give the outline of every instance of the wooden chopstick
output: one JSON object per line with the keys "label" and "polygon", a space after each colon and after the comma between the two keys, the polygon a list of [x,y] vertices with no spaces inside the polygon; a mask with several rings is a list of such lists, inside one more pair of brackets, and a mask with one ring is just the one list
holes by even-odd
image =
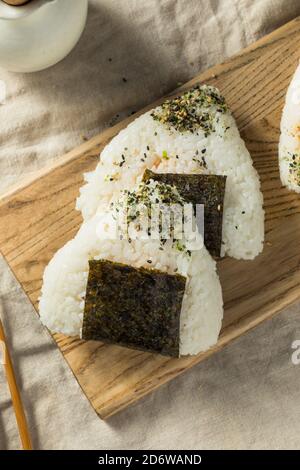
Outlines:
{"label": "wooden chopstick", "polygon": [[32,446],[27,424],[26,418],[23,407],[14,372],[13,367],[6,340],[2,323],[0,318],[0,339],[4,344],[4,367],[14,409],[17,423],[18,427],[23,450],[32,450]]}

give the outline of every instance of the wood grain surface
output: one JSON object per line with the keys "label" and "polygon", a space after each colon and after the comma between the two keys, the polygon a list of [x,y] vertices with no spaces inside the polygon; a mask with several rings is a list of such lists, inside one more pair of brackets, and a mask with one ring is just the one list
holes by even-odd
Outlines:
{"label": "wood grain surface", "polygon": [[[223,288],[225,304],[225,313],[222,331],[217,345],[206,353],[193,357],[174,359],[95,342],[85,342],[77,338],[54,335],[56,342],[93,407],[102,418],[110,416],[202,360],[251,328],[280,311],[300,298],[300,197],[282,187],[280,183],[277,159],[277,151],[280,118],[287,86],[300,58],[300,19],[298,18],[254,44],[236,56],[198,76],[180,89],[187,89],[197,82],[204,81],[218,86],[232,109],[243,137],[250,152],[261,179],[266,212],[266,241],[263,253],[254,261],[238,261],[227,258],[218,263],[218,268]],[[58,160],[56,165],[39,172],[35,177],[4,195],[0,203],[0,248],[12,270],[35,307],[37,307],[44,268],[56,251],[76,233],[82,220],[80,215],[74,208],[83,173],[96,167],[99,153],[112,137],[137,116],[135,115],[98,136]]]}

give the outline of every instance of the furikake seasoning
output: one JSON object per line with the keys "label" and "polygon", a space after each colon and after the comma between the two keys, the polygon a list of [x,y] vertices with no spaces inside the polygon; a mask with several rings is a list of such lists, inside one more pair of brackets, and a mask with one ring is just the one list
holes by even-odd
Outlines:
{"label": "furikake seasoning", "polygon": [[184,174],[162,173],[155,173],[147,169],[143,176],[143,181],[146,182],[152,180],[170,185],[175,186],[178,192],[185,201],[193,204],[194,208],[198,204],[204,204],[204,244],[212,256],[219,257],[221,252],[222,236],[222,231],[223,209],[226,180],[226,176],[199,174]]}
{"label": "furikake seasoning", "polygon": [[179,353],[180,316],[183,297],[185,292],[186,278],[178,274],[171,275],[154,269],[137,268],[127,265],[106,260],[90,260],[89,265],[89,273],[86,293],[82,334],[82,338],[86,340],[97,340],[105,342],[114,343],[131,348],[178,357]]}
{"label": "furikake seasoning", "polygon": [[204,85],[197,85],[192,89],[173,99],[167,100],[160,106],[151,113],[153,119],[174,128],[180,132],[189,132],[194,133],[200,130],[204,131],[206,137],[215,131],[216,123],[218,119],[218,115],[226,113],[228,109],[224,98],[215,87]]}
{"label": "furikake seasoning", "polygon": [[290,154],[290,155],[287,160],[288,160],[289,164],[289,178],[290,182],[299,186],[300,186],[300,154],[298,153],[293,153],[295,154]]}

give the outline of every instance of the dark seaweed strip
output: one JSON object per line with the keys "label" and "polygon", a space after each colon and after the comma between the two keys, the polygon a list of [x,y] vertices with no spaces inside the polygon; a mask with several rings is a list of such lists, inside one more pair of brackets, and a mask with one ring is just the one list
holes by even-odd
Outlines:
{"label": "dark seaweed strip", "polygon": [[180,194],[188,203],[192,203],[194,207],[198,204],[204,204],[204,244],[212,256],[220,257],[222,238],[222,229],[223,209],[226,180],[226,176],[198,174],[184,174],[162,173],[155,173],[147,169],[143,176],[143,181],[146,182],[152,179],[159,182],[175,186]]}
{"label": "dark seaweed strip", "polygon": [[186,278],[178,274],[172,275],[153,269],[138,268],[105,260],[90,260],[89,265],[89,272],[85,303],[82,336],[84,340],[96,340],[115,343],[128,347],[178,357],[179,353],[179,335],[181,307],[186,283]]}

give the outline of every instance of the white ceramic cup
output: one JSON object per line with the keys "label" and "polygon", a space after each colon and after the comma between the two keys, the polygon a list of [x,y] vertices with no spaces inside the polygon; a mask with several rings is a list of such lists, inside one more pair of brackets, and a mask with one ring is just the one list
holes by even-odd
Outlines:
{"label": "white ceramic cup", "polygon": [[13,72],[35,72],[51,66],[63,59],[75,46],[81,35],[86,23],[88,4],[88,0],[34,0],[22,6],[14,7],[6,4],[0,0],[0,67]]}

